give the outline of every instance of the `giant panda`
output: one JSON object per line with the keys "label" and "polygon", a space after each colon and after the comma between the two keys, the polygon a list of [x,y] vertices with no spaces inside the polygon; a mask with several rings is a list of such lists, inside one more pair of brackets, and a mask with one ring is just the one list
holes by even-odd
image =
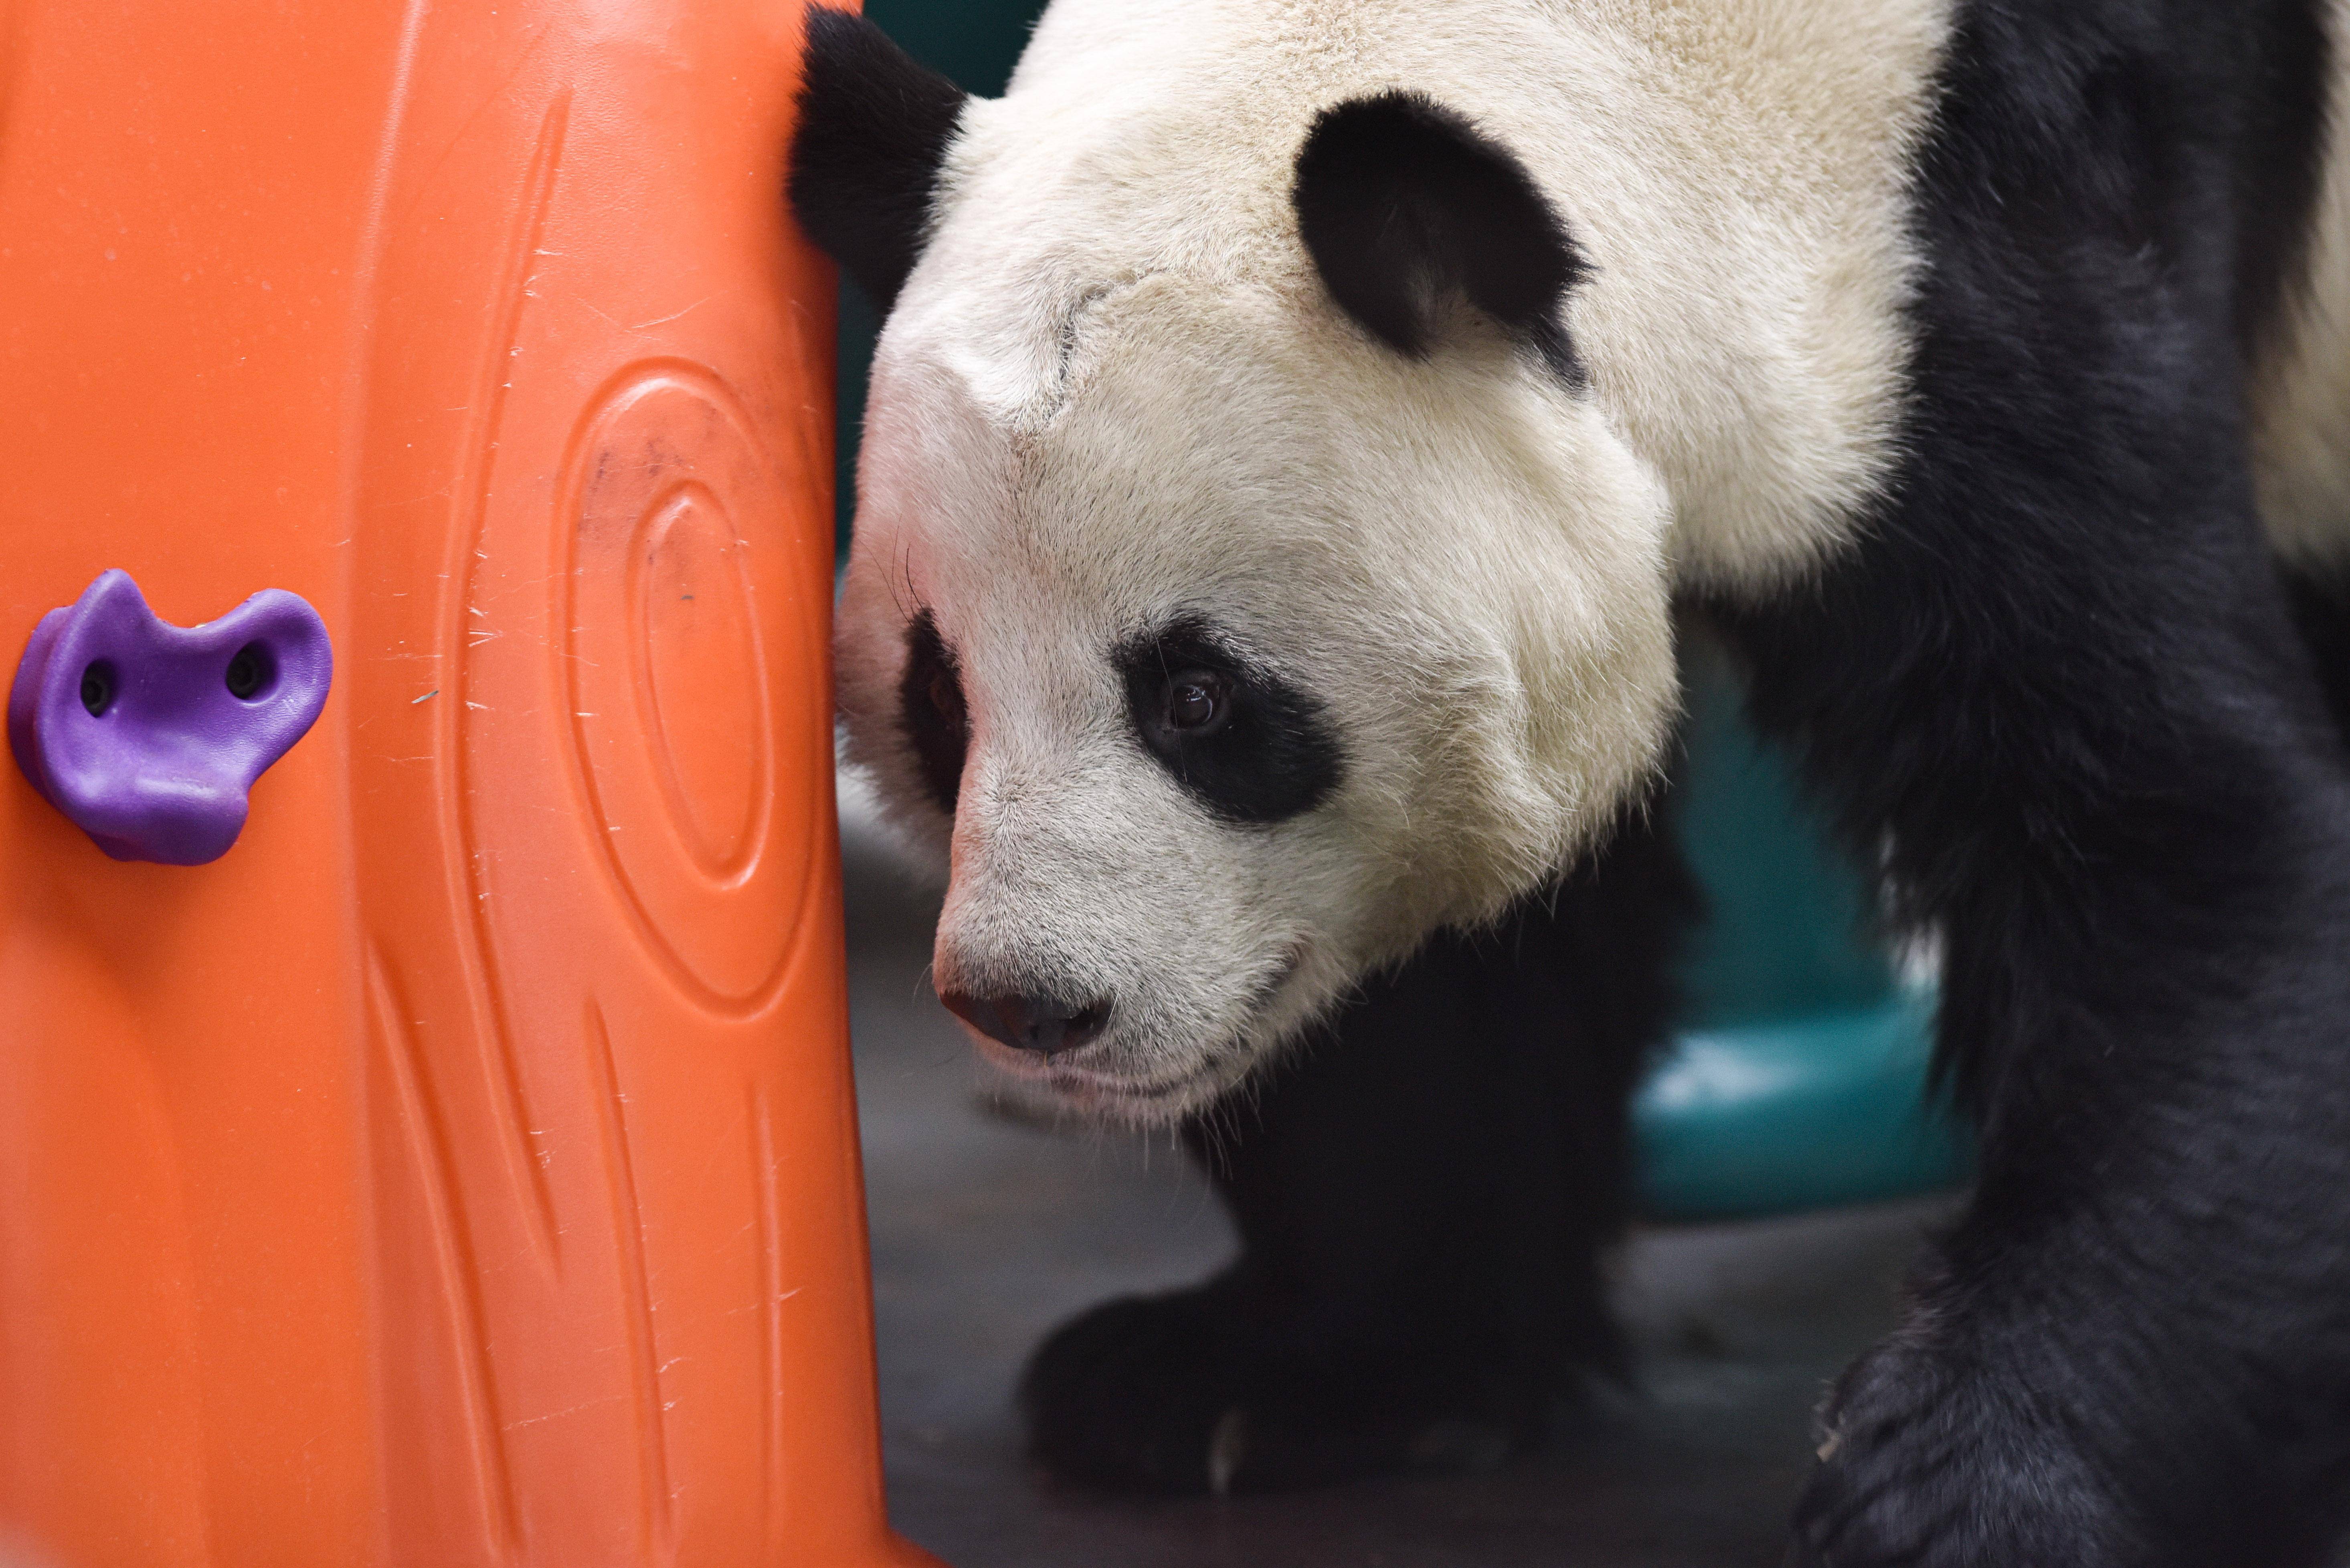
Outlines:
{"label": "giant panda", "polygon": [[1036,1454],[1080,1481],[1172,1491],[1283,1487],[1391,1468],[1486,1463],[1534,1438],[1555,1391],[1618,1360],[1597,1259],[1625,1212],[1624,1099],[1671,1007],[1664,969],[1690,904],[1657,798],[1675,720],[1677,615],[1710,624],[1742,668],[1751,707],[1882,878],[1891,919],[1940,945],[1940,1069],[1980,1127],[1979,1183],[1909,1276],[1903,1324],[1827,1395],[1790,1560],[1805,1564],[2280,1564],[2322,1556],[2350,1511],[2350,8],[2314,0],[1055,0],[1002,99],[971,99],[850,15],[813,11],[788,195],[802,224],[884,308],[836,649],[846,744],[910,840],[948,870],[934,979],[990,1062],[1079,1109],[1190,1129],[1235,1213],[1243,1257],[1195,1290],[1101,1306],[1043,1345],[1022,1389]]}

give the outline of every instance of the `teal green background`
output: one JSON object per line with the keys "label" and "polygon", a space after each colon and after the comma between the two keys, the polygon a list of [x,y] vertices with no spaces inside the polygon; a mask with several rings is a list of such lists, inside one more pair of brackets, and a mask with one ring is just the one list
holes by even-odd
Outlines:
{"label": "teal green background", "polygon": [[1960,1182],[1969,1168],[1968,1140],[1929,1076],[1934,996],[1930,985],[1900,978],[1874,933],[1869,886],[1799,792],[1789,759],[1744,723],[1733,672],[1709,639],[1684,636],[1681,664],[1687,718],[1672,807],[1679,834],[1709,906],[1679,975],[1687,1004],[1681,1032],[1634,1102],[1644,1206],[1654,1219],[1703,1219],[1770,1214],[1915,1194]]}
{"label": "teal green background", "polygon": [[[1872,932],[1868,886],[1801,799],[1786,756],[1762,742],[1741,717],[1735,683],[1721,656],[1701,638],[1685,638],[1686,747],[1676,771],[1674,819],[1708,901],[1709,919],[1693,941],[1679,975],[1688,1004],[1682,1031],[1641,1091],[1635,1106],[1643,1202],[1652,1219],[1688,1220],[1768,1214],[1923,1192],[1964,1179],[1967,1139],[1929,1086],[1931,988],[1901,981]],[[1036,0],[870,0],[865,12],[918,58],[984,97],[1000,94],[1043,5]],[[843,282],[839,343],[839,535],[845,544],[854,508],[855,433],[861,424],[867,369],[879,324],[869,300]]]}

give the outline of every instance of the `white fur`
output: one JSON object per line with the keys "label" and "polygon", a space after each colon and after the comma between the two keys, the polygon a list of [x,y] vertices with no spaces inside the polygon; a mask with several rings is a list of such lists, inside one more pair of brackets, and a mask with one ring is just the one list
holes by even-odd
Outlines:
{"label": "white fur", "polygon": [[2338,568],[2350,565],[2350,0],[2336,0],[2330,12],[2333,78],[2323,182],[2308,244],[2305,276],[2288,298],[2290,310],[2255,381],[2253,452],[2260,503],[2270,536],[2282,555],[2303,565]]}
{"label": "white fur", "polygon": [[[927,607],[962,661],[973,726],[936,955],[941,985],[1112,1000],[1102,1043],[1052,1064],[993,1054],[1080,1101],[1139,1117],[1176,1115],[1223,1089],[1373,967],[1400,956],[1437,926],[1486,918],[1556,871],[1652,769],[1676,700],[1666,604],[1674,579],[1753,584],[1802,569],[1841,541],[1889,467],[1902,370],[1903,178],[1944,23],[1940,0],[1586,0],[1579,4],[1057,0],[1003,99],[968,109],[940,196],[936,234],[889,323],[875,364],[854,558],[841,608],[840,676],[851,750],[916,837],[946,838],[947,819],[921,799],[896,716],[907,618]],[[1391,86],[1426,91],[1511,147],[1535,174],[1596,269],[1567,316],[1593,386],[1570,395],[1532,355],[1470,319],[1425,362],[1380,348],[1330,306],[1298,242],[1288,201],[1294,156],[1317,110]],[[1204,614],[1330,707],[1349,763],[1336,799],[1272,828],[1217,824],[1133,739],[1109,649],[1184,611]]]}

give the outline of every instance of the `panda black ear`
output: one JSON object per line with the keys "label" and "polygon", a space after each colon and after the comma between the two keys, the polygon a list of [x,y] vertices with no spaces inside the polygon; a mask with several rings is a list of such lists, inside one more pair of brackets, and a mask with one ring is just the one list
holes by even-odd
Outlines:
{"label": "panda black ear", "polygon": [[967,98],[952,82],[911,59],[875,26],[856,14],[814,5],[807,12],[804,79],[798,94],[797,126],[790,153],[788,192],[793,210],[810,237],[848,273],[886,315],[925,245],[935,181]]}
{"label": "panda black ear", "polygon": [[1562,222],[1515,155],[1452,111],[1419,93],[1390,91],[1338,103],[1317,117],[1296,159],[1293,200],[1303,241],[1335,301],[1361,326],[1399,351],[1416,358],[1428,354],[1449,312],[1463,300],[1533,344],[1571,385],[1580,385],[1584,375],[1560,319],[1565,295],[1590,273]]}

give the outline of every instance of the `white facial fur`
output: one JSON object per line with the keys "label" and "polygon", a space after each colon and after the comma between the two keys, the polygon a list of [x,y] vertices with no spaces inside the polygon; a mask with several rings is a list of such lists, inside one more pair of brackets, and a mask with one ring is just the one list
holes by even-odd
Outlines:
{"label": "white facial fur", "polygon": [[[981,1043],[999,1063],[1098,1110],[1157,1120],[1205,1104],[1377,966],[1403,956],[1436,927],[1486,919],[1559,870],[1652,771],[1675,701],[1667,601],[1676,578],[1752,583],[1801,568],[1836,544],[1886,469],[1900,369],[1900,176],[1941,24],[1939,5],[1763,0],[1698,8],[1596,0],[1580,6],[1058,0],[1003,99],[969,107],[939,202],[937,233],[889,322],[875,365],[854,554],[840,611],[840,694],[851,750],[910,836],[945,851],[952,876],[935,953],[940,987],[1108,999],[1111,1021],[1097,1044],[1046,1061]],[[1315,112],[1346,98],[1397,86],[1425,91],[1511,148],[1537,177],[1598,272],[1567,310],[1592,388],[1571,394],[1530,353],[1470,317],[1423,362],[1387,350],[1336,312],[1298,242],[1289,203],[1292,161]],[[1324,704],[1347,757],[1342,784],[1315,810],[1271,826],[1232,826],[1206,812],[1137,741],[1110,649],[1182,615],[1201,616]],[[923,793],[898,712],[909,618],[927,609],[960,661],[972,740],[952,823]]]}
{"label": "white facial fur", "polygon": [[[914,330],[893,332],[879,364],[858,546],[842,607],[841,681],[854,755],[873,767],[903,820],[935,839],[950,828],[917,786],[897,711],[908,613],[927,607],[959,659],[973,732],[951,839],[952,877],[936,949],[939,985],[983,992],[1047,990],[1113,1002],[1105,1040],[1051,1068],[1055,1087],[1132,1115],[1181,1111],[1212,1096],[1373,965],[1399,956],[1439,923],[1482,918],[1560,864],[1649,766],[1671,698],[1660,491],[1617,440],[1498,337],[1419,365],[1336,339],[1341,328],[1274,293],[1159,274],[1118,289],[1085,312],[1065,393],[1029,409],[989,407],[981,386]],[[1138,742],[1110,654],[1118,642],[1199,613],[1326,704],[1347,760],[1336,795],[1304,816],[1265,826],[1219,823]],[[1046,1072],[1035,1059],[994,1052],[1013,1071]],[[1137,1099],[1133,1085],[1181,1087]]]}

